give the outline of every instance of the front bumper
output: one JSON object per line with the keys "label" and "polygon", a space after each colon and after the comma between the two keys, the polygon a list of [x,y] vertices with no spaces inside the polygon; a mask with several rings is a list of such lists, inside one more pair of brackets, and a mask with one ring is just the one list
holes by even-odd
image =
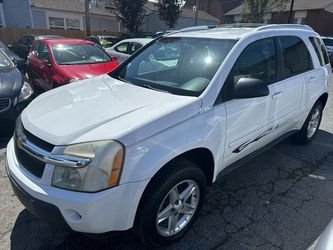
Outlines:
{"label": "front bumper", "polygon": [[[95,193],[87,193],[75,192],[56,188],[50,185],[54,167],[50,165],[46,165],[42,178],[38,178],[32,174],[19,164],[15,156],[14,143],[12,138],[7,147],[7,171],[9,176],[14,184],[13,188],[18,197],[27,209],[46,222],[59,228],[59,225],[53,223],[55,219],[48,219],[48,211],[60,221],[62,220],[73,230],[79,232],[95,234],[105,233],[113,231],[122,231],[130,229],[133,225],[137,208],[141,197],[146,186],[150,180],[138,182],[123,184],[107,190]],[[60,227],[67,228],[61,223]]]}

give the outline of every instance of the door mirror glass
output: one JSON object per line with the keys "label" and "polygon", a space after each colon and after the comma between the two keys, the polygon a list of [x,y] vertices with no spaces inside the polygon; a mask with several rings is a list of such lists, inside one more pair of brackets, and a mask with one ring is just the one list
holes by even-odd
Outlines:
{"label": "door mirror glass", "polygon": [[269,94],[269,89],[267,85],[260,79],[254,78],[240,78],[236,84],[235,87],[234,94],[235,98],[240,99],[250,98],[254,98],[268,96]]}

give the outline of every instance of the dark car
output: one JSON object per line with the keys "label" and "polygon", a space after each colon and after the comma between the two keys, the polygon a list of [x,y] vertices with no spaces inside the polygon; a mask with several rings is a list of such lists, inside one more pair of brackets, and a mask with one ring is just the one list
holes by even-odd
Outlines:
{"label": "dark car", "polygon": [[25,73],[26,71],[26,64],[24,59],[22,58],[21,58],[8,48],[4,43],[0,41],[0,50],[2,50],[10,59],[17,67],[22,73]]}
{"label": "dark car", "polygon": [[38,39],[53,38],[58,38],[61,36],[49,35],[35,35],[32,34],[24,36],[16,42],[13,43],[15,44],[9,45],[9,46],[13,52],[17,54],[17,55],[25,60],[26,60],[28,55],[30,51],[30,49],[34,41],[34,40]]}
{"label": "dark car", "polygon": [[159,34],[147,32],[125,32],[127,33],[122,33],[121,38],[120,36],[120,40],[136,38],[150,38],[150,39],[159,37],[161,35]]}
{"label": "dark car", "polygon": [[113,46],[115,44],[121,40],[118,37],[114,36],[100,35],[96,35],[98,36],[90,36],[86,38],[88,40],[94,42],[100,46],[104,48],[108,48]]}
{"label": "dark car", "polygon": [[330,60],[330,62],[333,68],[333,38],[331,37],[322,37],[322,39],[326,47]]}
{"label": "dark car", "polygon": [[14,121],[30,100],[33,94],[32,88],[28,82],[24,79],[20,71],[16,68],[14,64],[6,54],[0,48],[0,130],[9,123]]}

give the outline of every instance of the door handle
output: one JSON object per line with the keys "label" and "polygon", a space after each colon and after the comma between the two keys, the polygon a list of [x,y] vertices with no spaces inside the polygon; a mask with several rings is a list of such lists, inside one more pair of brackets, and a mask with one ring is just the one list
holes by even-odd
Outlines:
{"label": "door handle", "polygon": [[314,82],[316,79],[316,77],[310,77],[309,80],[309,82]]}
{"label": "door handle", "polygon": [[278,92],[277,92],[272,95],[272,99],[276,99],[280,97],[282,95],[282,91]]}

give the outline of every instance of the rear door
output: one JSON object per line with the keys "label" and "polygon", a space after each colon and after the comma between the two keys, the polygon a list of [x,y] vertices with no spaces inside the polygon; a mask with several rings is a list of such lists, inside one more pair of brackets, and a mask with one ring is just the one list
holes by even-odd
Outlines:
{"label": "rear door", "polygon": [[275,92],[272,96],[275,108],[274,113],[277,131],[277,137],[293,129],[296,129],[302,113],[301,110],[304,93],[304,81],[313,81],[312,75],[313,65],[309,51],[304,41],[300,37],[292,36],[283,36],[277,38],[279,47],[280,48],[279,53],[280,60],[279,69],[280,81],[274,84]]}

